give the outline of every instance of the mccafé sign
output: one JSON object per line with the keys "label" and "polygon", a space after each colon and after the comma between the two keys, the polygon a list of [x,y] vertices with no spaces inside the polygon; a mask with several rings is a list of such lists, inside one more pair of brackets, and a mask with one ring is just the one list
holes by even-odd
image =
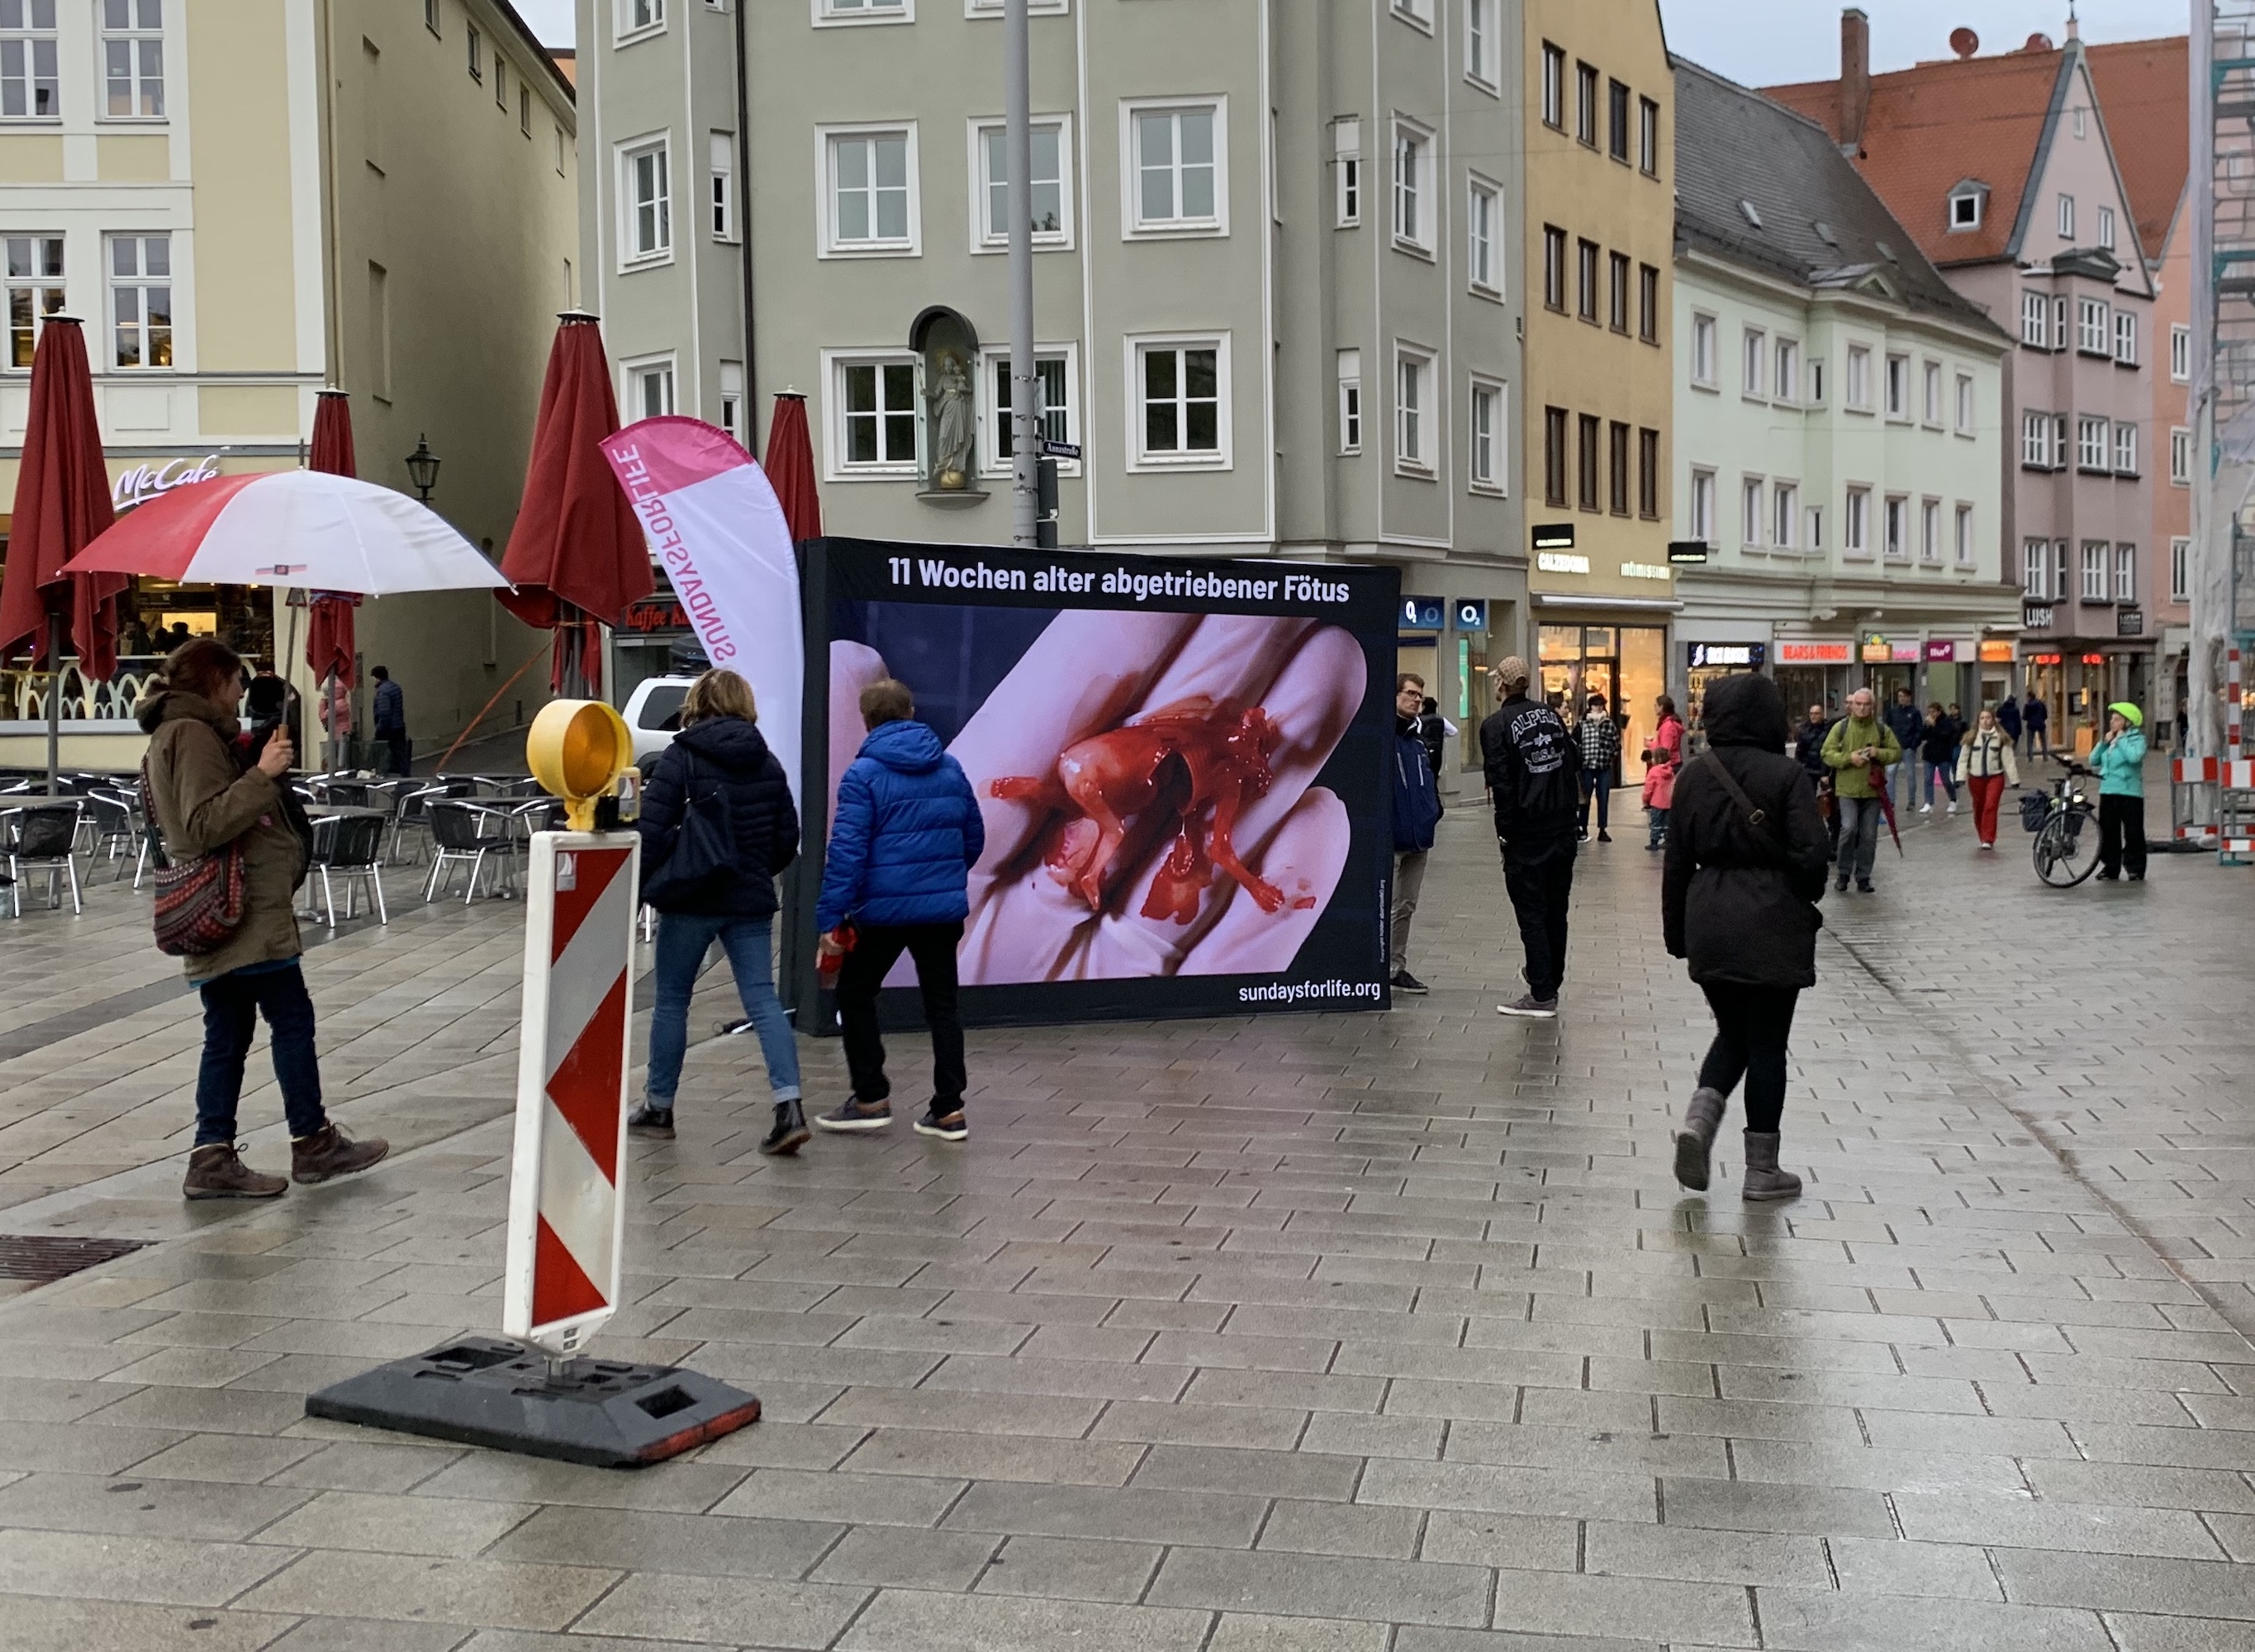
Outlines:
{"label": "mccaf\u00e9 sign", "polygon": [[215,453],[199,460],[174,459],[155,467],[144,463],[123,473],[114,483],[113,509],[123,511],[155,498],[179,487],[220,476],[219,458]]}

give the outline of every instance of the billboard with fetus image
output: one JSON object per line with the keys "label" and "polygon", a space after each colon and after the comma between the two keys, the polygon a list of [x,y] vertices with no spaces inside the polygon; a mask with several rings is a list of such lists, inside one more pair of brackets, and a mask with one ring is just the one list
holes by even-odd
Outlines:
{"label": "billboard with fetus image", "polygon": [[[1382,894],[1391,870],[1391,805],[1383,767],[1389,730],[1394,574],[1388,569],[829,542],[819,547],[809,573],[826,622],[827,800],[861,745],[860,691],[873,680],[897,677],[972,783],[986,826],[987,849],[969,878],[970,914],[959,958],[966,1019],[990,1023],[1380,1006],[1385,1002]],[[888,987],[913,982],[905,962]]]}

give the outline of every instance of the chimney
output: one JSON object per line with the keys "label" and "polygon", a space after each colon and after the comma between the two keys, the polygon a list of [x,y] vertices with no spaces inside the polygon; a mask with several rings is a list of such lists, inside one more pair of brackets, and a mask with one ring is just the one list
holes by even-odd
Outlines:
{"label": "chimney", "polygon": [[1860,147],[1867,115],[1870,94],[1869,24],[1865,12],[1851,6],[1843,11],[1841,25],[1841,70],[1837,90],[1838,104],[1836,139],[1842,148],[1852,153]]}

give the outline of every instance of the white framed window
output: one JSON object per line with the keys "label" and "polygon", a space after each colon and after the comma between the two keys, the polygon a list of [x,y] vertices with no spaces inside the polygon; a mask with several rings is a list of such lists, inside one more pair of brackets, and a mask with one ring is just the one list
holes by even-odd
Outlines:
{"label": "white framed window", "polygon": [[[2191,430],[2184,427],[2173,427],[2170,432],[2169,446],[2169,482],[2175,486],[2189,486],[2192,479],[2193,448]],[[15,262],[13,240],[10,243],[10,264],[12,271]],[[11,318],[14,311],[13,293],[11,290]]]}
{"label": "white framed window", "polygon": [[2070,319],[2070,300],[2065,294],[2055,296],[2052,327],[2053,348],[2063,352],[2071,348]]}
{"label": "white framed window", "polygon": [[1907,560],[1909,556],[1909,501],[1903,496],[1887,496],[1884,501],[1883,549],[1885,557],[1891,560]]}
{"label": "white framed window", "polygon": [[618,148],[619,252],[622,269],[670,259],[672,252],[671,204],[670,137],[662,135],[653,139],[629,140]]}
{"label": "white framed window", "polygon": [[1890,354],[1885,360],[1885,413],[1891,419],[1907,420],[1910,417],[1910,362],[1906,355]]}
{"label": "white framed window", "polygon": [[[1004,0],[966,0],[966,17],[1001,18],[1005,12]],[[1028,11],[1031,14],[1063,15],[1069,13],[1069,0],[1029,0]]]}
{"label": "white framed window", "polygon": [[424,18],[428,30],[434,36],[440,36],[440,0],[423,0]]}
{"label": "white framed window", "polygon": [[59,235],[8,235],[0,238],[0,251],[4,251],[9,338],[8,369],[26,370],[32,365],[38,338],[47,317],[65,310],[65,237]]}
{"label": "white framed window", "polygon": [[736,240],[736,163],[734,134],[726,131],[713,131],[709,134],[708,229],[715,242],[727,243]]}
{"label": "white framed window", "polygon": [[[1029,129],[1029,188],[1034,243],[1036,248],[1069,248],[1073,243],[1072,150],[1068,116],[1036,116]],[[1008,177],[1007,129],[1003,123],[986,122],[973,127],[973,176],[978,181],[973,208],[978,234],[974,250],[1008,250]]]}
{"label": "white framed window", "polygon": [[1804,513],[1805,533],[1804,548],[1811,554],[1821,553],[1824,547],[1823,522],[1823,511],[1821,506],[1809,506]]}
{"label": "white framed window", "polygon": [[161,120],[165,115],[163,0],[102,0],[101,36],[107,119]]}
{"label": "white framed window", "polygon": [[1345,457],[1360,454],[1363,444],[1363,413],[1360,350],[1353,348],[1338,350],[1336,356],[1338,395],[1338,451]]}
{"label": "white framed window", "polygon": [[1502,298],[1504,288],[1500,241],[1503,221],[1500,187],[1474,175],[1469,180],[1466,220],[1466,264],[1468,282],[1472,290],[1486,297]]}
{"label": "white framed window", "polygon": [[2114,470],[2118,475],[2135,477],[2139,471],[2139,426],[2135,422],[2121,421],[2114,425]]}
{"label": "white framed window", "polygon": [[1810,358],[1807,367],[1806,387],[1807,402],[1809,405],[1821,407],[1824,404],[1826,397],[1826,381],[1825,362],[1823,358]]}
{"label": "white framed window", "polygon": [[1797,486],[1781,482],[1774,485],[1772,491],[1771,541],[1774,546],[1781,550],[1789,550],[1795,545],[1800,513]]}
{"label": "white framed window", "polygon": [[1437,212],[1434,186],[1434,137],[1429,130],[1398,117],[1394,120],[1392,154],[1392,232],[1395,244],[1430,252],[1434,249]]}
{"label": "white framed window", "polygon": [[0,0],[0,118],[47,120],[60,117],[56,0]]}
{"label": "white framed window", "polygon": [[2083,601],[2102,602],[2109,600],[2111,587],[2110,546],[2105,541],[2085,541],[2082,546],[2082,582],[2081,594]]}
{"label": "white framed window", "polygon": [[823,257],[917,256],[920,251],[917,127],[913,123],[822,128],[816,132],[823,198]]}
{"label": "white framed window", "polygon": [[813,21],[816,26],[873,24],[903,24],[914,22],[914,0],[812,0]]}
{"label": "white framed window", "polygon": [[1742,477],[1741,497],[1741,541],[1746,548],[1758,549],[1764,544],[1763,525],[1765,486],[1762,479],[1755,476]]}
{"label": "white framed window", "polygon": [[1398,471],[1429,475],[1435,467],[1433,416],[1434,355],[1426,348],[1396,343],[1394,369],[1394,467]]}
{"label": "white framed window", "polygon": [[2191,376],[2191,328],[2187,323],[2172,324],[2170,337],[2170,376],[2173,382],[2188,383]]}
{"label": "white framed window", "polygon": [[1943,396],[1943,370],[1941,362],[1928,361],[1922,364],[1922,404],[1923,422],[1929,426],[1938,428],[1942,425],[1944,416]]}
{"label": "white framed window", "polygon": [[1960,436],[1973,436],[1977,432],[1977,404],[1975,381],[1970,375],[1958,374],[1956,378],[1955,414],[1955,432]]}
{"label": "white framed window", "polygon": [[106,237],[112,345],[109,365],[117,369],[164,369],[174,366],[172,285],[169,235],[115,235]]}
{"label": "white framed window", "polygon": [[839,480],[862,478],[914,479],[918,474],[922,424],[917,357],[906,352],[825,352],[825,382],[829,404],[825,430],[829,475]]}
{"label": "white framed window", "polygon": [[1843,551],[1845,555],[1867,558],[1871,553],[1869,538],[1871,492],[1868,488],[1851,487],[1846,490],[1844,527]]}
{"label": "white framed window", "polygon": [[1800,394],[1800,362],[1798,344],[1795,341],[1781,339],[1775,344],[1773,395],[1781,403],[1797,403]]}
{"label": "white framed window", "polygon": [[1500,53],[1497,18],[1499,0],[1464,0],[1465,78],[1486,90],[1500,93],[1499,69]]}
{"label": "white framed window", "polygon": [[1660,167],[1660,105],[1651,98],[1639,98],[1639,170],[1648,178],[1658,179]]}
{"label": "white framed window", "polygon": [[2050,413],[2031,411],[2023,413],[2023,446],[2022,464],[2024,467],[2047,470],[2054,467],[2053,440],[2055,420]]}
{"label": "white framed window", "polygon": [[1982,225],[1985,192],[1976,188],[1965,188],[1951,194],[1949,199],[1949,230],[1957,232],[1977,229]]}
{"label": "white framed window", "polygon": [[1132,234],[1227,233],[1226,100],[1213,100],[1188,103],[1122,103],[1123,152],[1128,158],[1126,221]]}
{"label": "white framed window", "polygon": [[1691,538],[1712,546],[1716,538],[1716,478],[1712,470],[1695,469],[1691,472],[1689,493],[1689,528]]}
{"label": "white framed window", "polygon": [[672,353],[622,361],[620,368],[623,393],[622,415],[628,422],[673,414],[677,411],[677,363]]}
{"label": "white framed window", "polygon": [[1872,408],[1871,372],[1871,351],[1867,347],[1851,346],[1848,352],[1846,391],[1847,405],[1851,411],[1870,411]]}
{"label": "white framed window", "polygon": [[2040,349],[2049,349],[2049,320],[2051,307],[2048,295],[2034,292],[2024,292],[2022,295],[2021,341],[2023,345]]}
{"label": "white framed window", "polygon": [[1971,504],[1961,502],[1955,507],[1954,527],[1955,563],[1959,568],[1971,568],[1977,564],[1977,548],[1974,535],[1974,508]]}
{"label": "white framed window", "polygon": [[1921,501],[1920,528],[1920,559],[1929,565],[1939,565],[1942,559],[1942,501],[1930,498]]}
{"label": "white framed window", "polygon": [[1228,468],[1233,454],[1230,376],[1230,336],[1226,333],[1205,336],[1127,337],[1131,470],[1179,467]]}
{"label": "white framed window", "polygon": [[520,83],[518,93],[518,116],[521,133],[530,139],[531,133],[532,97],[530,86]]}
{"label": "white framed window", "polygon": [[1753,397],[1761,397],[1766,392],[1767,335],[1761,329],[1746,328],[1742,337],[1742,394]]}
{"label": "white framed window", "polygon": [[1717,364],[1717,320],[1712,315],[1696,313],[1692,317],[1691,337],[1691,380],[1694,384],[1712,389],[1716,383]]}
{"label": "white framed window", "polygon": [[1363,162],[1361,151],[1361,121],[1356,118],[1340,119],[1333,123],[1335,228],[1354,228],[1360,224],[1363,186]]}
{"label": "white framed window", "polygon": [[2062,193],[2057,196],[2055,213],[2056,232],[2061,238],[2069,240],[2074,238],[2076,220],[2075,201],[2070,194]]}
{"label": "white framed window", "polygon": [[2077,314],[2078,323],[2076,344],[2080,353],[2104,355],[2110,353],[2110,306],[2102,299],[2086,297],[2079,300]]}
{"label": "white framed window", "polygon": [[2188,537],[2176,537],[2172,539],[2170,552],[2170,580],[2169,600],[2174,602],[2189,601],[2189,587],[2191,541]]}
{"label": "white framed window", "polygon": [[558,176],[566,176],[568,145],[560,124],[553,124],[552,128],[553,142],[552,165]]}
{"label": "white framed window", "polygon": [[1506,436],[1507,389],[1500,382],[1475,376],[1470,383],[1467,484],[1475,491],[1501,495],[1505,490],[1503,456]]}
{"label": "white framed window", "polygon": [[2062,539],[2056,542],[2051,566],[2055,580],[2055,599],[2064,602],[2072,596],[2073,563],[2071,545],[2069,541]]}
{"label": "white framed window", "polygon": [[1541,120],[1549,128],[1563,130],[1566,55],[1562,49],[1546,41],[1542,47],[1540,93],[1541,96]]}
{"label": "white framed window", "polygon": [[467,68],[469,77],[474,81],[481,81],[483,77],[483,55],[481,33],[475,26],[466,27],[465,36]]}
{"label": "white framed window", "polygon": [[2077,422],[2076,466],[2081,472],[2104,473],[2110,469],[2108,446],[2110,422],[2103,417],[2082,416]]}
{"label": "white framed window", "polygon": [[2127,603],[2137,600],[2136,561],[2137,547],[2131,544],[2118,544],[2115,548],[2115,601]]}
{"label": "white framed window", "polygon": [[2097,209],[2097,245],[2111,250],[2116,245],[2116,229],[2115,213],[2111,207],[2102,206]]}
{"label": "white framed window", "polygon": [[2039,538],[2024,541],[2024,594],[2039,599],[2046,599],[2050,595],[2049,541]]}
{"label": "white framed window", "polygon": [[723,360],[719,362],[719,425],[741,445],[746,445],[748,433],[744,418],[744,376],[742,362]]}
{"label": "white framed window", "polygon": [[2114,319],[2114,358],[2118,364],[2132,367],[2138,366],[2139,357],[2136,317],[2131,311],[2117,309]]}
{"label": "white framed window", "polygon": [[1433,0],[1392,0],[1391,9],[1395,16],[1430,32],[1433,22]]}
{"label": "white framed window", "polygon": [[615,43],[623,45],[632,39],[664,29],[666,22],[666,0],[615,0]]}
{"label": "white framed window", "polygon": [[[1078,446],[1081,442],[1077,345],[1037,344],[1035,357],[1040,395],[1037,405],[1042,439]],[[1009,475],[1015,445],[1009,353],[1007,345],[983,349],[980,384],[980,418],[988,433],[980,448],[987,473],[995,475]],[[1071,475],[1081,473],[1080,460],[1058,460],[1059,475]]]}

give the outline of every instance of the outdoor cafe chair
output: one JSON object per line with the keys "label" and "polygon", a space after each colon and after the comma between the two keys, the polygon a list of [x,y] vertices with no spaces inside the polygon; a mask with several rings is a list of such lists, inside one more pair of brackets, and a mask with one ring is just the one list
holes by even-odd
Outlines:
{"label": "outdoor cafe chair", "polygon": [[364,885],[381,923],[388,926],[388,912],[379,871],[386,819],[377,812],[324,817],[316,820],[313,868],[319,874],[326,924],[334,931],[338,924],[333,879],[343,882],[347,891],[346,917],[357,917],[357,892]]}
{"label": "outdoor cafe chair", "polygon": [[463,903],[467,906],[478,893],[478,880],[490,864],[493,869],[487,893],[500,895],[512,850],[507,838],[488,833],[483,812],[459,798],[431,800],[425,811],[434,848],[432,868],[425,883],[425,903],[436,899],[443,889],[450,893],[454,868],[468,868]]}
{"label": "outdoor cafe chair", "polygon": [[48,876],[50,910],[60,908],[61,882],[67,877],[74,915],[83,911],[74,850],[81,811],[74,800],[67,805],[11,809],[0,814],[0,850],[5,853],[13,917],[21,918],[23,882],[27,874],[43,872]]}
{"label": "outdoor cafe chair", "polygon": [[112,882],[122,877],[124,861],[135,855],[140,833],[137,805],[126,796],[115,792],[95,791],[87,795],[83,818],[92,827],[91,857],[110,865]]}

